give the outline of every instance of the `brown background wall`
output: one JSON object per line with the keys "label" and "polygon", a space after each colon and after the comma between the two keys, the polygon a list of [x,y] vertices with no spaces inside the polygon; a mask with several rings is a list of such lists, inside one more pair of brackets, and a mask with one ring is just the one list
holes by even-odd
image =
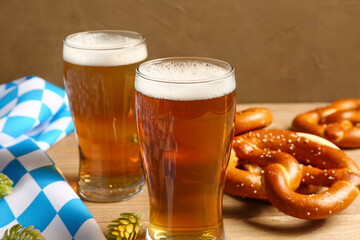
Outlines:
{"label": "brown background wall", "polygon": [[62,87],[62,40],[66,35],[80,31],[100,29],[123,29],[137,31],[146,36],[150,58],[185,55],[215,57],[230,62],[236,67],[238,102],[287,102],[310,101],[328,101],[345,97],[360,97],[360,1],[356,0],[199,0],[65,0],[58,1],[41,0],[0,0],[0,82],[7,82],[25,75],[38,75]]}

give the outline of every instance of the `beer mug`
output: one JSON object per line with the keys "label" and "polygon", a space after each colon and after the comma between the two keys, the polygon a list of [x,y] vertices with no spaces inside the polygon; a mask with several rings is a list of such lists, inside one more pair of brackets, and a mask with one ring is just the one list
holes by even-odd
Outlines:
{"label": "beer mug", "polygon": [[138,193],[143,188],[144,180],[142,165],[140,160],[134,108],[134,83],[136,66],[147,58],[147,49],[144,37],[139,33],[127,31],[89,31],[70,35],[65,38],[63,46],[64,74],[64,82],[69,101],[79,149],[80,165],[78,187],[79,194],[83,199],[100,202],[111,202],[123,200],[131,197]]}
{"label": "beer mug", "polygon": [[231,150],[236,109],[234,68],[229,64],[219,60],[204,58],[177,57],[154,60],[143,63],[137,69],[135,83],[135,106],[140,150],[146,174],[150,206],[149,225],[147,232],[147,239],[224,239],[222,211],[223,190],[227,165]]}

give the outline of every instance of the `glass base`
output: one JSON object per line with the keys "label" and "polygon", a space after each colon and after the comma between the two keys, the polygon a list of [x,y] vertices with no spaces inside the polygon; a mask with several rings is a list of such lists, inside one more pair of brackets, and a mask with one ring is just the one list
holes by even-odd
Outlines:
{"label": "glass base", "polygon": [[166,239],[171,240],[225,240],[225,236],[223,228],[223,224],[217,228],[209,230],[201,231],[175,231],[167,232],[169,231],[156,230],[147,228],[146,231],[146,240],[162,240]]}
{"label": "glass base", "polygon": [[88,201],[97,202],[117,202],[130,199],[143,191],[145,185],[145,181],[143,178],[141,181],[134,185],[124,188],[100,188],[88,185],[86,183],[79,181],[78,184],[78,191],[81,198]]}

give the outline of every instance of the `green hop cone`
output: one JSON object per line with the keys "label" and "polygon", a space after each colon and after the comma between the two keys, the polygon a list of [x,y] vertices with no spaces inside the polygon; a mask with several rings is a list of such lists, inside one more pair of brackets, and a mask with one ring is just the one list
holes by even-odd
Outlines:
{"label": "green hop cone", "polygon": [[17,224],[10,228],[10,230],[6,230],[4,235],[2,238],[2,240],[45,240],[45,238],[43,237],[38,229],[34,229],[34,226],[29,226],[25,228],[21,228],[23,227],[19,224]]}
{"label": "green hop cone", "polygon": [[11,193],[13,182],[13,181],[9,179],[9,177],[2,173],[0,173],[0,199],[5,196]]}
{"label": "green hop cone", "polygon": [[112,223],[107,226],[107,230],[106,234],[107,240],[133,240],[137,237],[139,232],[141,232],[142,223],[140,218],[141,216],[140,214],[130,213],[122,213],[121,215],[120,213],[120,218],[113,220]]}

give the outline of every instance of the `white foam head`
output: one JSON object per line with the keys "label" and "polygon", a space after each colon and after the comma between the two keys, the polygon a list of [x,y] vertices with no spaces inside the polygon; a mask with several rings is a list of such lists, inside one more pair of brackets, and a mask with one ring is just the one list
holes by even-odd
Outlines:
{"label": "white foam head", "polygon": [[69,36],[64,40],[63,53],[63,57],[65,61],[78,65],[97,66],[112,66],[127,65],[143,61],[147,56],[147,50],[143,35],[134,32],[122,31],[100,31],[98,32],[86,32],[73,34]]}
{"label": "white foam head", "polygon": [[234,91],[236,86],[234,72],[232,66],[224,62],[215,59],[197,58],[183,58],[168,58],[146,62],[138,67],[135,83],[135,88],[138,92],[151,97],[163,99],[187,101],[190,100],[202,100],[220,97],[228,94]]}

